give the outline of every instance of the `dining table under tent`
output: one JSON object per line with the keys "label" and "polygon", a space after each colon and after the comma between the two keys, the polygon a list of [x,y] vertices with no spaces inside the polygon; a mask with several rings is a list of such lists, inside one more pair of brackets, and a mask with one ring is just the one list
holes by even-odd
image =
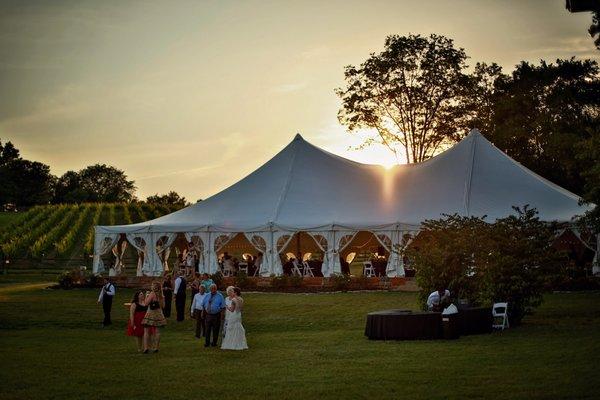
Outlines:
{"label": "dining table under tent", "polygon": [[298,134],[290,143],[271,159],[240,181],[207,199],[162,217],[136,224],[95,227],[93,273],[106,272],[102,257],[111,254],[115,245],[126,240],[139,254],[138,275],[159,276],[163,274],[166,257],[177,238],[185,237],[199,256],[199,272],[215,273],[219,268],[218,257],[229,241],[242,238],[264,256],[259,271],[260,276],[282,275],[283,270],[281,256],[300,231],[304,238],[312,238],[313,244],[323,255],[322,273],[325,277],[341,273],[340,255],[359,232],[370,232],[388,254],[386,272],[389,277],[404,276],[403,251],[418,232],[422,222],[428,219],[439,219],[445,214],[458,214],[464,216],[485,216],[489,222],[514,213],[513,206],[529,205],[538,209],[540,220],[569,222],[592,207],[581,203],[578,196],[552,183],[519,164],[493,145],[478,130],[472,130],[466,137],[454,146],[425,162],[395,166],[387,169],[379,165],[364,164],[335,155],[309,143]]}

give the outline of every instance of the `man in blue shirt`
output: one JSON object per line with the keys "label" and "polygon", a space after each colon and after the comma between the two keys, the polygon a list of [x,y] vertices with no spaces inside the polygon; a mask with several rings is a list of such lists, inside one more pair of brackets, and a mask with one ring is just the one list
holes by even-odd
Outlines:
{"label": "man in blue shirt", "polygon": [[[210,287],[210,293],[204,297],[202,306],[205,314],[205,347],[209,347],[209,344],[216,348],[221,322],[221,316],[225,308],[225,300],[222,294],[217,291],[217,286],[213,283]],[[212,344],[211,341],[211,332],[212,334]]]}

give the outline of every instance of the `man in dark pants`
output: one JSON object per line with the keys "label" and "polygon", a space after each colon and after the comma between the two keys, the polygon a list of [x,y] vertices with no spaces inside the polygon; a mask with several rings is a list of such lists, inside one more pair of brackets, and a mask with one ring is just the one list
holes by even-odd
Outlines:
{"label": "man in dark pants", "polygon": [[[203,303],[203,307],[205,315],[205,347],[209,347],[209,344],[216,348],[221,322],[221,316],[225,308],[225,300],[222,294],[217,291],[217,286],[213,283],[210,287],[210,293],[204,297]],[[212,343],[211,340],[211,333],[212,335]]]}
{"label": "man in dark pants", "polygon": [[191,312],[192,318],[196,318],[196,327],[195,336],[199,339],[203,337],[205,332],[203,302],[204,298],[208,295],[205,290],[204,286],[199,286],[199,292],[193,297],[192,301]]}
{"label": "man in dark pants", "polygon": [[98,303],[102,303],[104,315],[103,326],[107,326],[112,324],[110,313],[112,308],[113,298],[116,292],[116,289],[114,285],[108,277],[104,279],[104,284],[99,294]]}
{"label": "man in dark pants", "polygon": [[179,271],[178,276],[175,281],[175,285],[174,290],[176,311],[177,317],[177,321],[180,322],[184,320],[185,316],[186,289],[186,285],[187,283],[183,275],[183,271]]}

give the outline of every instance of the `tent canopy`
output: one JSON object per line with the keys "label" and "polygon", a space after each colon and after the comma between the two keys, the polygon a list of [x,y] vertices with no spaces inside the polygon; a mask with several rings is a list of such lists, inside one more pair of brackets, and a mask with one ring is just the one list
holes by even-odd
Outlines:
{"label": "tent canopy", "polygon": [[469,135],[450,149],[423,163],[396,166],[388,170],[380,166],[358,163],[327,152],[305,141],[300,135],[270,160],[248,176],[212,197],[173,213],[147,222],[118,226],[97,226],[97,233],[174,232],[212,231],[233,232],[265,231],[279,229],[291,231],[348,230],[386,230],[393,226],[417,229],[422,221],[456,213],[465,216],[486,216],[491,221],[514,213],[512,206],[530,205],[538,210],[541,220],[568,221],[588,210],[589,206],[579,204],[579,197],[539,176],[513,160],[483,137],[477,130],[473,130]]}

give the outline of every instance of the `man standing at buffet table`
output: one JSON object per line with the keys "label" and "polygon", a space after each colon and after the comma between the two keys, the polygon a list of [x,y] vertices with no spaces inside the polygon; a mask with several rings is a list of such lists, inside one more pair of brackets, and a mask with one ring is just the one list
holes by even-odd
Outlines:
{"label": "man standing at buffet table", "polygon": [[427,300],[427,306],[429,311],[440,312],[446,307],[450,304],[450,291],[441,287],[435,291],[430,294]]}

